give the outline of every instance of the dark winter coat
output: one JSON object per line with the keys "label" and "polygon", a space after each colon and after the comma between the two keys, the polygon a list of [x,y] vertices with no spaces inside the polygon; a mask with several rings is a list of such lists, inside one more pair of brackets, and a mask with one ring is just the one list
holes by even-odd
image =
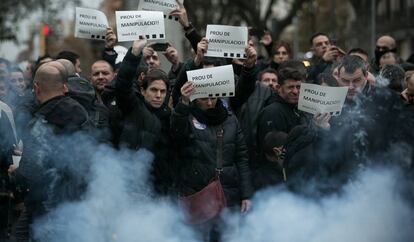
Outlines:
{"label": "dark winter coat", "polygon": [[288,133],[296,126],[306,123],[306,117],[304,113],[298,110],[296,105],[291,104],[287,103],[284,99],[277,95],[276,94],[275,100],[276,101],[264,108],[258,119],[258,129],[257,133],[258,143],[259,147],[261,147],[265,137],[268,132],[277,131]]}
{"label": "dark winter coat", "polygon": [[[76,132],[84,130],[87,131],[92,127],[86,110],[77,102],[71,98],[66,96],[59,96],[51,99],[39,106],[32,119],[29,124],[29,132],[24,140],[24,149],[19,168],[16,171],[16,178],[19,183],[24,183],[28,186],[30,191],[27,196],[25,203],[26,207],[35,214],[39,215],[63,201],[78,198],[84,185],[82,179],[75,178],[78,174],[74,173],[70,167],[78,167],[82,166],[76,158],[78,152],[73,152],[74,147],[68,147],[66,141],[73,140],[71,136]],[[71,187],[66,185],[71,183]]]}
{"label": "dark winter coat", "polygon": [[[228,206],[232,206],[239,205],[241,200],[250,198],[252,194],[251,175],[248,163],[248,158],[247,149],[239,123],[234,115],[229,114],[221,125],[212,126],[199,122],[192,114],[191,108],[181,103],[179,103],[173,113],[171,127],[175,141],[179,145],[178,152],[179,152],[177,164],[179,168],[178,176],[180,193],[183,195],[189,195],[199,191],[207,185],[214,176],[217,162],[217,130],[223,128],[224,132],[223,145],[223,170],[221,179]],[[220,101],[217,105],[222,105]]]}
{"label": "dark winter coat", "polygon": [[236,93],[235,97],[230,98],[230,104],[232,109],[235,112],[245,136],[249,152],[249,157],[250,165],[253,170],[256,166],[255,161],[259,152],[257,145],[257,133],[258,119],[259,115],[263,109],[274,101],[275,95],[273,91],[269,88],[257,81],[256,80],[256,75],[257,69],[243,69],[236,86]]}
{"label": "dark winter coat", "polygon": [[289,134],[286,143],[283,147],[285,151],[282,164],[274,161],[269,161],[263,153],[261,157],[258,168],[254,174],[254,182],[256,190],[269,186],[273,186],[281,184],[287,184],[288,187],[296,189],[298,184],[303,185],[311,178],[318,168],[318,159],[315,150],[315,143],[318,138],[317,128],[312,125],[301,125],[295,127]]}
{"label": "dark winter coat", "polygon": [[123,126],[119,141],[121,147],[125,146],[131,149],[136,150],[144,148],[154,153],[155,157],[153,165],[153,179],[156,191],[165,194],[173,185],[172,177],[173,169],[170,165],[173,159],[172,150],[173,149],[170,140],[170,109],[165,105],[159,108],[154,108],[147,104],[142,96],[134,91],[133,84],[135,77],[136,69],[141,61],[142,56],[134,56],[130,49],[126,55],[122,63],[115,82],[117,104],[121,111],[123,116]]}

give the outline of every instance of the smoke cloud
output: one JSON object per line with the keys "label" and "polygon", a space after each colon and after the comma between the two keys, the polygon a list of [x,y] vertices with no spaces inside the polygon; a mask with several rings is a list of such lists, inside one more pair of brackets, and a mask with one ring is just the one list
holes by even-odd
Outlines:
{"label": "smoke cloud", "polygon": [[414,235],[412,228],[414,224],[414,217],[413,208],[408,205],[399,192],[402,184],[401,174],[398,170],[385,168],[375,168],[361,171],[355,180],[344,187],[343,192],[320,199],[305,198],[282,189],[272,188],[260,192],[254,199],[254,211],[245,218],[240,228],[235,229],[241,218],[232,218],[228,220],[233,226],[231,231],[239,231],[229,241],[233,242],[286,241],[305,242],[323,241],[343,242],[347,241],[362,242],[372,241],[381,242],[396,242],[411,241]]}
{"label": "smoke cloud", "polygon": [[154,155],[147,151],[129,152],[125,151],[117,152],[106,146],[101,146],[93,150],[94,154],[92,159],[90,184],[86,193],[81,201],[66,203],[61,205],[44,217],[36,221],[34,227],[34,237],[40,241],[50,242],[58,241],[62,242],[71,241],[87,242],[98,241],[167,241],[171,242],[188,241],[195,241],[193,232],[183,224],[183,218],[174,204],[167,200],[155,199],[148,183],[149,168]]}

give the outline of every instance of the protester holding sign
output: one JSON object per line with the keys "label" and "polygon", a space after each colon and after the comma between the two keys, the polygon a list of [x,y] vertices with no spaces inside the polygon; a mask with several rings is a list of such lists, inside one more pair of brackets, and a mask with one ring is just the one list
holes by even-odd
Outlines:
{"label": "protester holding sign", "polygon": [[169,136],[170,110],[165,103],[164,104],[169,84],[166,73],[159,69],[155,69],[149,70],[142,83],[138,93],[136,93],[133,84],[136,78],[136,70],[143,56],[147,40],[134,40],[133,47],[129,50],[122,63],[116,81],[116,96],[118,105],[122,112],[124,119],[124,126],[120,138],[120,145],[129,147],[129,149],[136,150],[143,148],[147,149],[154,153],[155,157],[153,168],[153,180],[155,190],[161,194],[167,194],[172,187],[173,179],[172,173],[174,170],[171,166],[170,158],[174,156],[170,153],[172,149]]}
{"label": "protester holding sign", "polygon": [[[325,164],[325,169],[332,180],[343,182],[347,182],[351,175],[355,170],[369,162],[381,163],[393,161],[376,159],[380,153],[390,148],[393,143],[397,140],[405,140],[410,144],[412,137],[412,131],[408,131],[403,124],[408,120],[412,120],[412,117],[404,112],[402,102],[397,94],[386,88],[377,88],[370,85],[367,80],[368,73],[367,68],[362,59],[356,56],[345,56],[338,66],[338,72],[339,76],[338,83],[340,87],[349,87],[344,107],[340,116],[332,117],[330,121],[330,131],[323,134],[319,151],[321,164]],[[331,187],[338,187],[338,184],[331,183]]]}
{"label": "protester holding sign", "polygon": [[[177,165],[179,168],[178,177],[179,191],[181,195],[186,196],[196,193],[205,187],[215,175],[218,156],[216,157],[217,152],[222,152],[222,169],[220,179],[223,188],[227,203],[230,208],[237,208],[243,213],[249,212],[251,205],[250,198],[252,194],[252,189],[247,149],[241,129],[236,117],[227,111],[220,99],[216,98],[198,98],[190,103],[190,96],[194,90],[194,86],[192,82],[186,82],[181,89],[181,100],[173,112],[171,128],[175,141],[179,146]],[[219,147],[216,133],[222,129],[223,139],[223,145]],[[203,224],[204,233],[208,233],[211,227],[207,224]],[[213,223],[213,227],[218,226]],[[220,225],[218,229],[222,229]]]}
{"label": "protester holding sign", "polygon": [[305,77],[301,71],[296,68],[288,67],[281,69],[278,73],[279,90],[274,102],[270,105],[264,108],[258,119],[258,141],[260,145],[267,133],[273,131],[282,131],[286,133],[290,132],[296,125],[304,124],[305,120],[305,116],[297,108],[301,83],[304,81]]}

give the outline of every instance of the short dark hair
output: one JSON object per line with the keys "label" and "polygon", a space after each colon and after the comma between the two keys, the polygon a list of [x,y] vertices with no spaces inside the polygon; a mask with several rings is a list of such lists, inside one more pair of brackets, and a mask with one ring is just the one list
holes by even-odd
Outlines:
{"label": "short dark hair", "polygon": [[321,36],[325,36],[330,40],[329,36],[326,34],[322,32],[316,32],[318,33],[314,33],[310,38],[309,40],[311,47],[313,44],[313,40],[317,37]]}
{"label": "short dark hair", "polygon": [[303,62],[298,60],[292,59],[293,60],[288,60],[284,62],[279,65],[278,70],[279,72],[282,69],[289,67],[290,68],[296,69],[301,72],[305,77],[307,73],[307,71],[306,67]]}
{"label": "short dark hair", "polygon": [[259,73],[258,76],[259,81],[262,81],[262,78],[264,74],[269,73],[275,74],[277,77],[278,75],[277,71],[271,68],[268,68],[264,70]]}
{"label": "short dark hair", "polygon": [[279,147],[285,145],[288,137],[288,134],[284,132],[278,131],[273,131],[266,134],[263,143],[263,152],[264,154],[273,155],[273,148],[275,147]]}
{"label": "short dark hair", "polygon": [[345,55],[341,61],[338,66],[338,73],[340,74],[342,68],[344,68],[344,71],[351,74],[355,72],[356,70],[360,68],[365,76],[366,74],[367,76],[368,72],[367,68],[363,60],[358,56],[349,55]]}
{"label": "short dark hair", "polygon": [[348,55],[352,54],[353,53],[357,53],[365,55],[368,57],[369,57],[369,56],[368,52],[361,48],[357,47],[358,48],[353,48],[348,51]]}
{"label": "short dark hair", "polygon": [[150,69],[145,76],[143,81],[142,82],[141,86],[145,91],[151,83],[156,80],[162,80],[165,84],[167,88],[168,91],[169,87],[169,80],[167,75],[163,70],[159,69],[155,68],[157,69]]}
{"label": "short dark hair", "polygon": [[74,64],[72,65],[76,65],[76,60],[80,58],[80,56],[74,52],[70,51],[62,51],[59,53],[58,54],[55,59],[65,59],[70,61]]}
{"label": "short dark hair", "polygon": [[332,74],[330,73],[322,72],[324,73],[320,73],[317,77],[317,83],[320,85],[324,84],[323,83],[327,84],[327,85],[332,87],[336,87],[338,86],[338,82]]}
{"label": "short dark hair", "polygon": [[279,85],[283,85],[287,79],[288,80],[303,81],[305,80],[305,77],[302,72],[294,68],[288,67],[287,67],[280,70],[279,69],[278,82]]}

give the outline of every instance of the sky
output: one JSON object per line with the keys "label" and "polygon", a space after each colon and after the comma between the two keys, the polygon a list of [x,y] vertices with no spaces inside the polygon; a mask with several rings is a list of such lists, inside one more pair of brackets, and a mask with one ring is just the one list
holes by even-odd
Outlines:
{"label": "sky", "polygon": [[[24,43],[29,39],[29,34],[28,30],[31,24],[40,22],[42,16],[40,12],[35,12],[23,20],[19,23],[19,31],[17,35],[17,42],[10,41],[0,42],[0,57],[5,57],[9,60],[14,61],[16,60],[18,54],[28,46]],[[69,4],[64,11],[62,11],[59,17],[63,19],[72,20],[74,16],[74,5]],[[102,0],[82,0],[82,7],[97,8]]]}

